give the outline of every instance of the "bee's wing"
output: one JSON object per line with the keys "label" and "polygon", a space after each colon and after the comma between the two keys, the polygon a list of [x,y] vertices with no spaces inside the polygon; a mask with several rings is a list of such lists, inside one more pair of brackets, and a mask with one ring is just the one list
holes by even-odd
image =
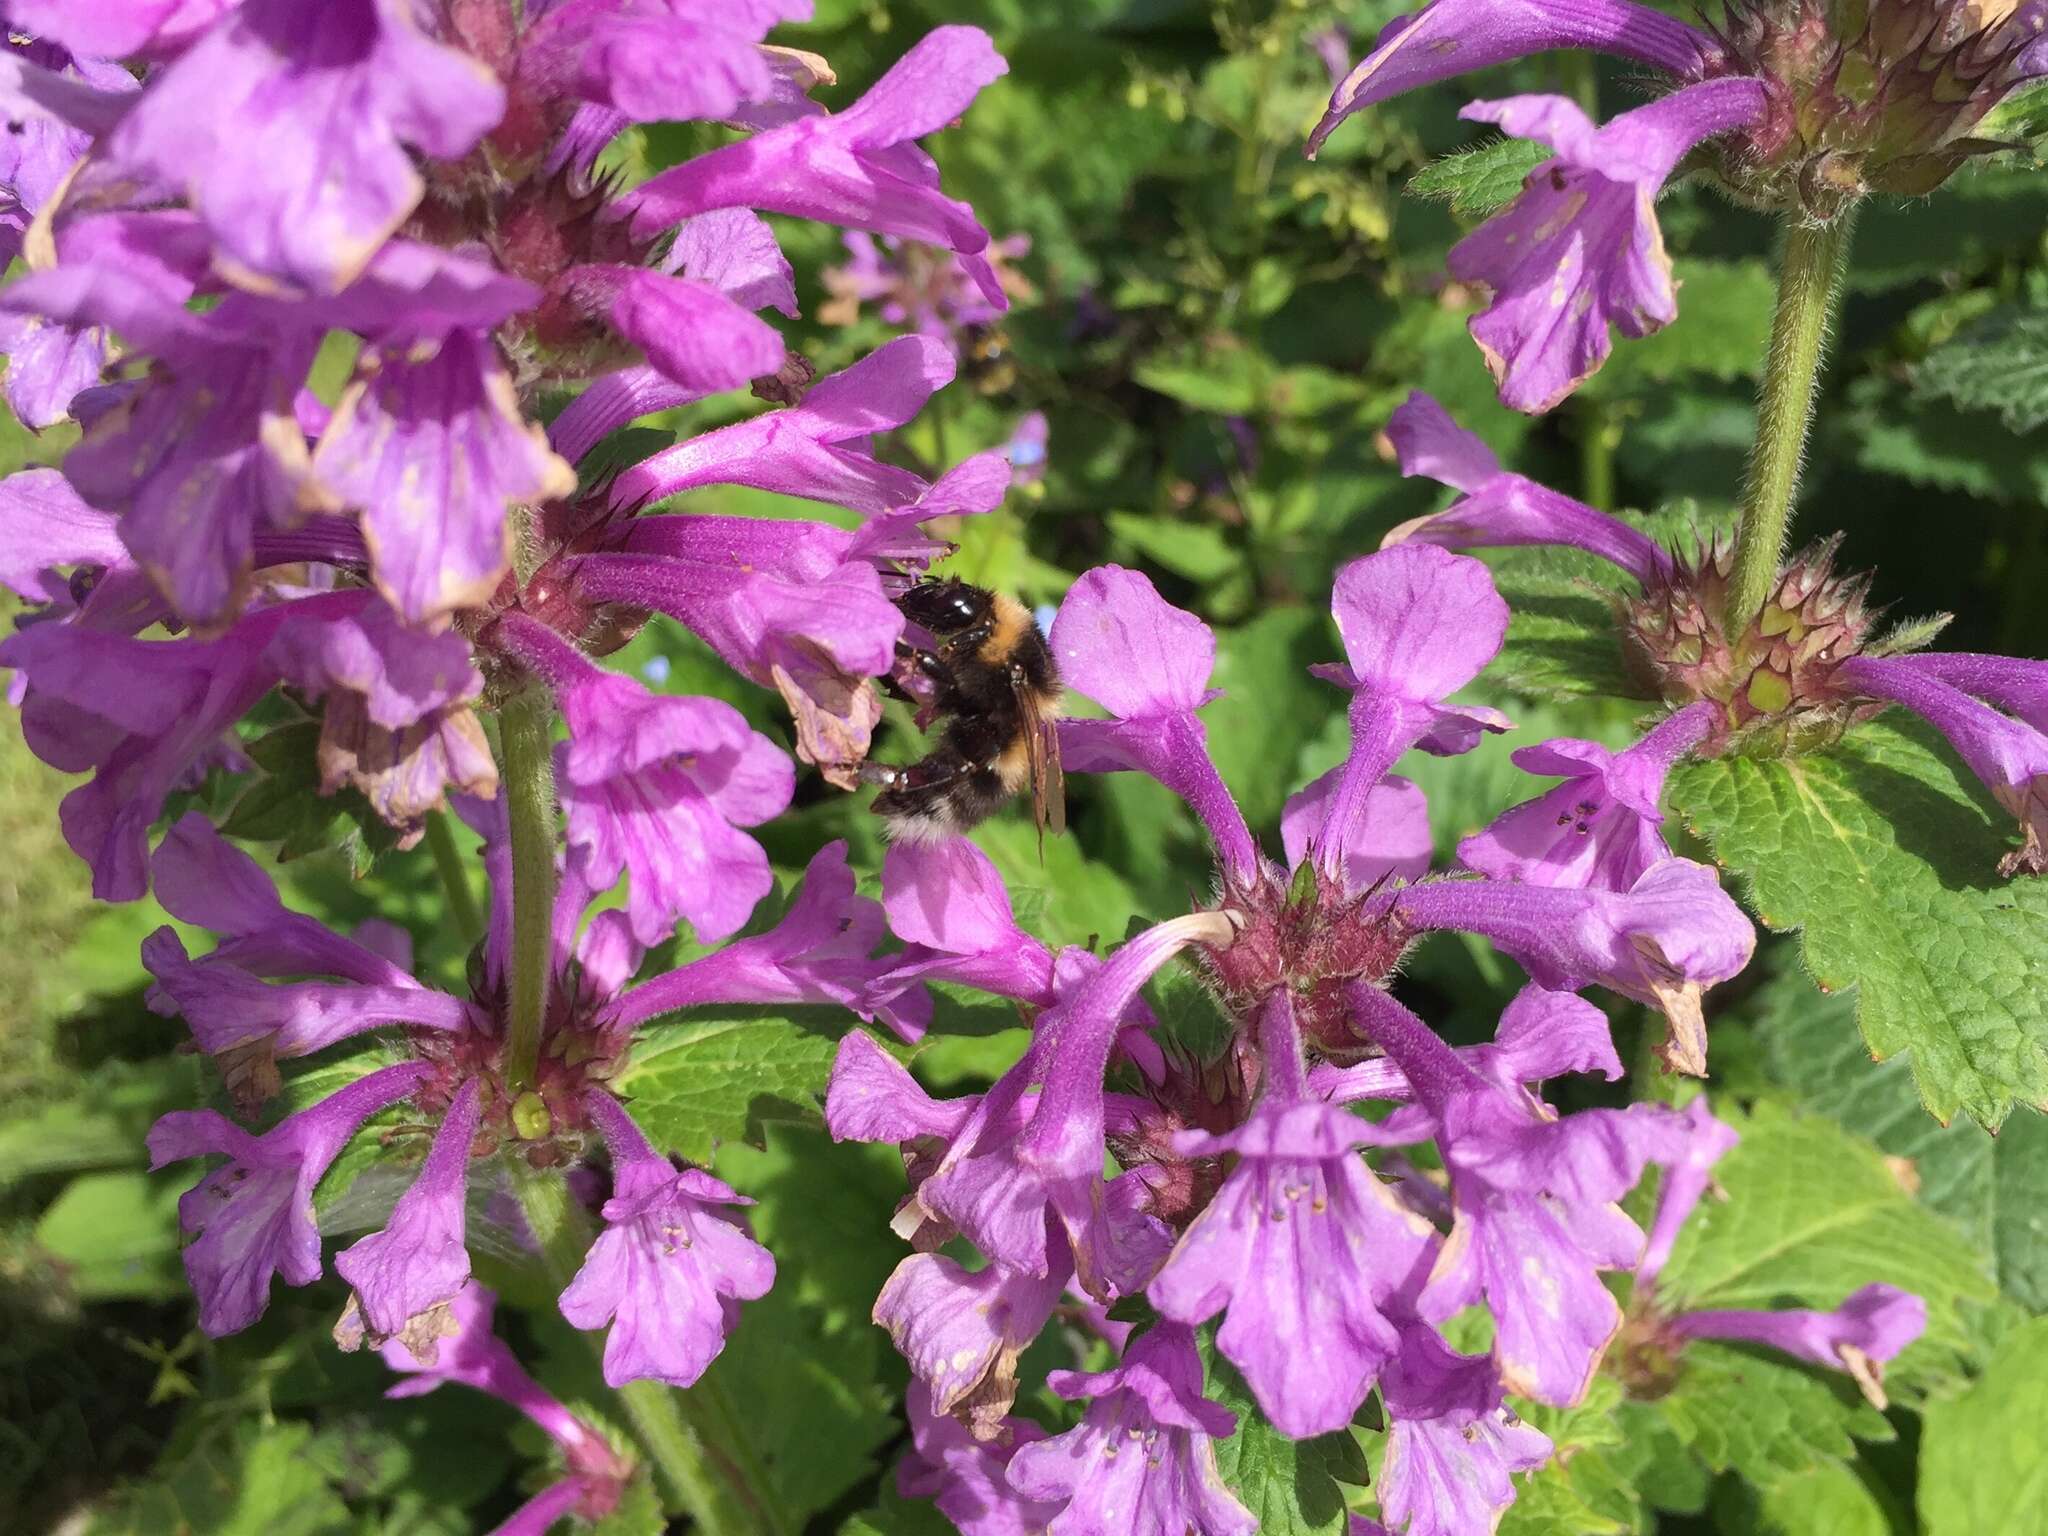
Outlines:
{"label": "bee's wing", "polygon": [[1024,721],[1035,820],[1042,855],[1044,835],[1049,828],[1056,836],[1065,831],[1064,775],[1055,719],[1042,710],[1040,696],[1026,684],[1020,672],[1012,672],[1012,689]]}

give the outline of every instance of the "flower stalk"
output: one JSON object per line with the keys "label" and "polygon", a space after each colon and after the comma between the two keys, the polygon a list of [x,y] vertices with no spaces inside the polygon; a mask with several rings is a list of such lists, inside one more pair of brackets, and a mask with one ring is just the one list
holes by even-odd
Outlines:
{"label": "flower stalk", "polygon": [[[755,1459],[746,1454],[722,1389],[707,1382],[680,1394],[655,1381],[638,1380],[616,1389],[641,1447],[657,1470],[670,1500],[688,1513],[696,1529],[708,1536],[781,1536],[790,1528]],[[556,1172],[533,1170],[516,1157],[511,1160],[513,1178],[524,1215],[540,1249],[552,1286],[563,1287],[582,1268],[592,1237],[589,1220],[577,1206],[566,1182]],[[599,1335],[585,1334],[594,1350],[603,1349]]]}
{"label": "flower stalk", "polygon": [[[507,1088],[516,1100],[533,1089],[550,982],[551,930],[554,900],[557,815],[552,766],[553,704],[549,690],[535,685],[507,702],[500,718],[501,778],[507,801],[513,871],[513,931],[510,961],[508,1026],[504,1060]],[[540,1126],[530,1134],[545,1135],[547,1126]]]}
{"label": "flower stalk", "polygon": [[1760,612],[1777,578],[1786,531],[1797,490],[1822,357],[1850,241],[1852,216],[1847,213],[1826,224],[1789,223],[1781,259],[1779,291],[1759,405],[1758,425],[1749,460],[1746,493],[1724,619],[1729,633],[1741,633]]}

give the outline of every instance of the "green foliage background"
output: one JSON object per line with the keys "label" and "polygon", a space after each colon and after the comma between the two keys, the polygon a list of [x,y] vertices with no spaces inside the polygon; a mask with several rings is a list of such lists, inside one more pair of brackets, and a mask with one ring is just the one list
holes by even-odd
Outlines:
{"label": "green foliage background", "polygon": [[[843,102],[935,22],[974,21],[993,32],[1012,69],[934,149],[991,231],[1033,237],[1003,365],[970,369],[889,451],[926,467],[1005,442],[1026,410],[1051,420],[1047,479],[965,530],[959,573],[1048,604],[1091,564],[1132,564],[1219,631],[1212,746],[1254,826],[1271,831],[1285,796],[1343,754],[1339,696],[1302,672],[1336,652],[1326,601],[1333,568],[1440,498],[1397,474],[1380,428],[1410,389],[1432,392],[1517,468],[1601,505],[1708,530],[1732,513],[1773,295],[1768,224],[1692,186],[1659,207],[1684,286],[1678,324],[1631,345],[1567,407],[1537,423],[1501,410],[1463,326],[1474,300],[1442,278],[1444,252],[1533,162],[1455,118],[1467,96],[1556,89],[1615,110],[1635,97],[1625,70],[1549,59],[1419,94],[1351,120],[1312,166],[1297,151],[1329,88],[1307,36],[1334,22],[1367,40],[1398,7],[1175,0],[819,0],[815,22],[780,38],[831,58]],[[1683,822],[1784,936],[1715,1001],[1716,1102],[1746,1135],[1666,1282],[1692,1305],[1829,1305],[1873,1278],[1925,1291],[1933,1318],[1881,1414],[1836,1380],[1748,1352],[1702,1345],[1671,1394],[1628,1402],[1610,1377],[1580,1409],[1531,1414],[1570,1454],[1528,1483],[1508,1532],[2028,1533],[2045,1529],[2048,1254],[2048,897],[1988,879],[2003,825],[1937,740],[1887,724],[1813,763],[1689,768],[1672,786]],[[10,1529],[287,1535],[482,1532],[529,1491],[543,1441],[499,1405],[453,1390],[388,1404],[383,1367],[327,1344],[340,1288],[276,1289],[267,1319],[241,1338],[204,1341],[178,1271],[173,1202],[191,1171],[145,1172],[141,1135],[155,1114],[215,1091],[172,1024],[144,1010],[135,947],[160,910],[95,907],[54,823],[62,779],[28,758],[9,716],[0,761],[0,1498]],[[1963,175],[1937,199],[1864,214],[1799,517],[1808,535],[1841,529],[1899,615],[1954,613],[1944,646],[2048,655],[2048,179],[2025,150]],[[886,1229],[902,1176],[889,1151],[829,1145],[815,1106],[842,1018],[754,1010],[664,1024],[625,1082],[651,1131],[760,1198],[755,1228],[782,1266],[713,1373],[741,1398],[794,1530],[916,1536],[944,1524],[893,1493],[904,1370],[867,1312],[899,1249]],[[1467,758],[1416,762],[1442,850],[1530,791],[1505,754],[1547,734],[1624,739],[1641,706],[1616,699],[1597,601],[1571,562],[1523,555],[1499,564],[1519,612],[1508,650],[1474,695],[1510,710],[1521,729]],[[1038,855],[1014,816],[982,832],[1028,926],[1053,943],[1112,942],[1208,884],[1199,831],[1167,792],[1134,775],[1073,783],[1073,834]],[[215,781],[202,797],[300,856],[279,866],[290,900],[342,926],[379,916],[409,928],[426,974],[454,987],[465,958],[425,850],[378,855],[328,806],[305,825],[258,823],[263,781]],[[1297,1448],[1249,1424],[1226,1467],[1274,1536],[1339,1530],[1379,1438],[1368,1430]],[[590,1355],[507,1249],[482,1264],[510,1338],[558,1393],[603,1418]],[[1487,949],[1441,939],[1418,954],[1403,991],[1452,1035],[1483,1038],[1520,977]],[[952,996],[916,1069],[933,1088],[970,1089],[1012,1060],[1024,1037],[1007,1009]],[[764,839],[787,873],[837,835],[871,878],[880,844],[858,804],[812,783]],[[782,740],[778,702],[734,680],[682,633],[654,625],[615,664],[667,663],[665,688],[726,696]],[[376,1226],[402,1181],[368,1135],[322,1186],[322,1224],[336,1237]],[[837,238],[796,224],[783,230],[810,316]],[[800,338],[828,370],[888,333],[873,317]],[[650,133],[620,146],[631,176],[689,153],[695,140]],[[34,439],[6,424],[0,468],[57,457],[64,433]],[[1169,981],[1161,1009],[1192,1036],[1205,1026],[1200,994]],[[772,514],[773,497],[700,492],[691,507]],[[661,1528],[646,1499],[607,1522],[618,1536]],[[1610,999],[1625,1050],[1646,1031],[1635,1008]],[[1064,1360],[1051,1344],[1026,1358],[1027,1384]],[[1027,1388],[1024,1408],[1051,1422],[1064,1406]],[[692,409],[693,427],[741,409],[725,400]],[[1243,1406],[1221,1364],[1211,1388]]]}

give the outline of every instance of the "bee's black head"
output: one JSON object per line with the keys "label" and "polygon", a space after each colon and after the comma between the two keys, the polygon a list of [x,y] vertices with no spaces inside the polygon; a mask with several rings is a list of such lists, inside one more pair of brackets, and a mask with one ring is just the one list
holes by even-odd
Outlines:
{"label": "bee's black head", "polygon": [[974,627],[989,617],[994,599],[990,592],[954,579],[922,582],[908,589],[897,602],[908,619],[937,636],[956,634]]}

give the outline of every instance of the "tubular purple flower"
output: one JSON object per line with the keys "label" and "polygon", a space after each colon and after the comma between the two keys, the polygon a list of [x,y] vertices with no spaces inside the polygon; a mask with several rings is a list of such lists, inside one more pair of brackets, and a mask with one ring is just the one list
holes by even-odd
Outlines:
{"label": "tubular purple flower", "polygon": [[457,609],[476,606],[491,596],[510,567],[511,543],[507,506],[567,495],[576,487],[571,467],[549,449],[541,429],[523,420],[506,367],[491,340],[480,334],[457,330],[433,343],[417,343],[403,352],[367,351],[314,452],[310,473],[331,505],[359,508],[379,590],[411,623],[440,624]]}
{"label": "tubular purple flower", "polygon": [[184,1266],[199,1301],[201,1329],[218,1338],[254,1323],[266,1308],[273,1273],[292,1285],[306,1285],[321,1276],[320,1241],[311,1198],[318,1181],[364,1118],[414,1093],[430,1071],[424,1062],[407,1062],[370,1073],[259,1136],[249,1133],[213,1110],[175,1111],[160,1117],[147,1136],[152,1168],[212,1153],[226,1153],[229,1162],[203,1177],[179,1202],[180,1227],[195,1238],[184,1250]]}
{"label": "tubular purple flower", "polygon": [[1505,730],[1507,722],[1494,711],[1444,705],[1447,696],[1471,682],[1496,653],[1506,632],[1508,612],[1483,564],[1426,546],[1393,548],[1349,562],[1337,573],[1332,604],[1349,664],[1312,667],[1315,674],[1354,692],[1349,714],[1353,745],[1324,809],[1320,836],[1309,851],[1325,878],[1341,880],[1349,838],[1367,813],[1367,803],[1399,756],[1411,746],[1447,755],[1469,750],[1482,730]]}
{"label": "tubular purple flower", "polygon": [[332,975],[377,989],[423,988],[403,967],[356,941],[341,936],[316,919],[284,908],[269,874],[252,857],[224,841],[202,813],[189,811],[169,829],[150,861],[151,888],[158,902],[177,920],[212,931],[222,940],[201,964],[231,965],[258,977]]}
{"label": "tubular purple flower", "polygon": [[467,1168],[481,1119],[482,1083],[471,1077],[456,1091],[416,1180],[399,1199],[384,1229],[365,1237],[335,1256],[335,1268],[353,1292],[333,1332],[344,1351],[400,1339],[416,1359],[431,1359],[436,1341],[457,1327],[448,1309],[470,1277],[470,1259],[465,1245]]}
{"label": "tubular purple flower", "polygon": [[1490,880],[1429,882],[1401,889],[1392,900],[1400,918],[1418,930],[1449,928],[1480,934],[1520,962],[1540,986],[1560,991],[1597,983],[1662,1010],[1670,1025],[1670,1037],[1658,1054],[1670,1070],[1703,1077],[1706,1069],[1706,1030],[1701,998],[1706,987],[1738,974],[1753,952],[1756,932],[1746,915],[1721,889],[1713,869],[1676,857],[1653,864],[1625,893]]}
{"label": "tubular purple flower", "polygon": [[527,1373],[509,1347],[491,1331],[495,1294],[473,1280],[462,1287],[448,1303],[448,1331],[430,1342],[426,1353],[416,1355],[404,1340],[395,1338],[380,1347],[385,1363],[404,1378],[385,1391],[386,1398],[401,1399],[424,1395],[450,1382],[502,1400],[533,1422],[556,1442],[572,1470],[585,1477],[622,1480],[629,1470],[599,1433],[574,1415]]}
{"label": "tubular purple flower", "polygon": [[1634,745],[1617,754],[1595,742],[1563,738],[1515,751],[1512,761],[1526,772],[1562,776],[1565,782],[1533,800],[1515,806],[1458,845],[1463,865],[1493,877],[1531,884],[1627,891],[1655,864],[1673,855],[1661,832],[1663,784],[1673,764],[1713,733],[1724,714],[1719,704],[1701,699],[1668,717]]}
{"label": "tubular purple flower", "polygon": [[1216,1347],[1241,1370],[1268,1421],[1291,1438],[1309,1438],[1347,1425],[1399,1343],[1381,1307],[1427,1265],[1436,1243],[1428,1222],[1405,1210],[1360,1158],[1356,1148],[1375,1139],[1373,1125],[1342,1108],[1310,1097],[1291,998],[1279,991],[1261,1011],[1259,1043],[1265,1078],[1264,1094],[1243,1126],[1221,1135],[1184,1131],[1175,1140],[1175,1151],[1191,1157],[1235,1157],[1235,1164],[1212,1202],[1197,1216],[1146,1291],[1162,1316],[1194,1326],[1227,1309]]}
{"label": "tubular purple flower", "polygon": [[162,59],[174,56],[196,41],[240,0],[99,0],[88,14],[70,0],[8,0],[8,16],[13,25],[35,37],[59,43],[73,52],[108,58]]}
{"label": "tubular purple flower", "polygon": [[1227,948],[1236,934],[1231,918],[1223,912],[1197,912],[1163,922],[1129,939],[1080,985],[1061,996],[1038,1021],[1043,1087],[1038,1103],[1018,1141],[1017,1158],[1045,1179],[1048,1196],[1068,1228],[1085,1285],[1094,1290],[1081,1233],[1101,1201],[1090,1192],[1098,1186],[1105,1155],[1103,1079],[1123,1021],[1143,984],[1173,957],[1193,944]]}
{"label": "tubular purple flower", "polygon": [[1336,126],[1357,111],[1418,87],[1553,49],[1589,48],[1648,64],[1676,76],[1695,76],[1722,52],[1712,35],[1630,0],[1437,0],[1419,10],[1395,19],[1380,34],[1372,51],[1335,86],[1329,108],[1310,135],[1305,152],[1312,160]]}
{"label": "tubular purple flower", "polygon": [[216,640],[145,641],[68,625],[34,625],[0,643],[0,665],[18,668],[28,681],[21,717],[25,739],[39,758],[67,772],[94,771],[94,779],[67,794],[60,812],[66,842],[94,870],[94,895],[105,901],[135,900],[147,889],[148,833],[169,794],[220,741],[224,732],[276,683],[278,672],[268,656],[269,643],[292,606],[284,605],[249,616]]}
{"label": "tubular purple flower", "polygon": [[[1434,850],[1426,797],[1420,787],[1398,775],[1388,774],[1368,792],[1361,812],[1348,826],[1329,835],[1340,862],[1342,887],[1348,894],[1361,895],[1389,878],[1410,882],[1427,873]],[[1323,837],[1331,799],[1345,771],[1341,764],[1289,798],[1283,808],[1281,830],[1290,870],[1298,869]]]}
{"label": "tubular purple flower", "polygon": [[737,940],[621,996],[613,1016],[622,1027],[635,1028],[663,1013],[706,1003],[817,1003],[841,1006],[866,1019],[879,1018],[904,1040],[920,1039],[931,1015],[928,995],[908,986],[878,1004],[870,1001],[876,981],[894,972],[896,957],[870,958],[885,929],[883,906],[858,894],[844,841],[833,841],[812,857],[789,911],[770,933]]}
{"label": "tubular purple flower", "polygon": [[[1623,1077],[1623,1067],[1614,1048],[1606,1014],[1574,993],[1550,991],[1532,983],[1523,987],[1503,1012],[1492,1044],[1458,1048],[1457,1055],[1472,1072],[1510,1093],[1568,1074],[1598,1073],[1611,1083]],[[1398,1064],[1385,1056],[1344,1068],[1325,1063],[1310,1071],[1311,1094],[1342,1104],[1362,1099],[1413,1100],[1416,1094]]]}
{"label": "tubular purple flower", "polygon": [[1227,882],[1245,888],[1257,880],[1262,864],[1248,826],[1208,753],[1198,709],[1221,695],[1207,687],[1215,656],[1214,634],[1196,616],[1165,603],[1144,575],[1111,565],[1086,572],[1070,589],[1053,624],[1050,642],[1065,684],[1111,711],[1112,720],[1062,720],[1058,726],[1063,763],[1069,772],[1139,771],[1151,775],[1184,799],[1210,831]]}
{"label": "tubular purple flower", "polygon": [[332,692],[359,695],[362,711],[375,726],[396,730],[415,724],[436,711],[470,701],[482,693],[483,678],[472,663],[468,640],[458,633],[424,634],[407,628],[389,606],[364,594],[337,594],[337,601],[296,607],[279,629],[271,651],[286,681],[315,700]]}
{"label": "tubular purple flower", "polygon": [[1676,286],[1654,213],[1653,202],[1679,161],[1699,142],[1761,119],[1768,99],[1761,80],[1727,77],[1693,84],[1596,127],[1575,103],[1561,96],[1526,96],[1467,105],[1460,116],[1498,124],[1508,135],[1548,143],[1558,154],[1530,172],[1519,198],[1452,248],[1447,267],[1455,279],[1486,283],[1494,297],[1469,328],[1494,375],[1503,404],[1532,415],[1550,411],[1602,365],[1610,350],[1609,325],[1636,339],[1654,333],[1677,317]]}
{"label": "tubular purple flower", "polygon": [[894,235],[951,248],[965,258],[991,305],[1006,303],[992,270],[978,257],[990,239],[969,208],[942,195],[936,165],[914,141],[962,115],[982,88],[1007,70],[984,32],[968,26],[937,27],[903,56],[859,101],[842,113],[800,117],[656,175],[621,201],[635,239],[648,239],[685,218],[720,208],[745,207]]}
{"label": "tubular purple flower", "polygon": [[1081,1424],[1063,1434],[1020,1448],[1007,1468],[1010,1485],[1028,1498],[1049,1504],[1065,1501],[1065,1509],[1044,1526],[1048,1536],[1251,1536],[1259,1522],[1228,1490],[1217,1471],[1212,1441],[1235,1433],[1235,1416],[1201,1395],[1202,1367],[1190,1328],[1162,1322],[1134,1338],[1118,1366],[1101,1374],[1053,1371],[1047,1385],[1064,1399],[1092,1399]]}
{"label": "tubular purple flower", "polygon": [[1671,1254],[1680,1231],[1711,1184],[1711,1169],[1740,1139],[1735,1131],[1712,1114],[1704,1097],[1694,1099],[1681,1112],[1688,1131],[1678,1156],[1666,1163],[1646,1248],[1633,1274],[1639,1293],[1652,1288]]}
{"label": "tubular purple flower", "polygon": [[1674,1336],[1686,1339],[1706,1338],[1760,1344],[1828,1368],[1846,1371],[1876,1408],[1886,1407],[1881,1368],[1924,1333],[1928,1313],[1923,1298],[1884,1284],[1865,1285],[1830,1312],[1799,1309],[1780,1311],[1717,1310],[1680,1313],[1666,1325]]}
{"label": "tubular purple flower", "polygon": [[1403,475],[1429,477],[1466,494],[1446,511],[1405,522],[1385,535],[1384,547],[1411,541],[1458,549],[1528,545],[1565,545],[1581,549],[1620,567],[1646,586],[1671,579],[1675,569],[1669,554],[1656,542],[1628,524],[1518,474],[1507,473],[1477,435],[1459,427],[1435,399],[1417,391],[1391,417],[1386,430],[1396,449]]}
{"label": "tubular purple flower", "polygon": [[8,534],[0,544],[0,583],[28,602],[71,605],[71,586],[62,569],[79,565],[106,567],[129,563],[114,517],[86,504],[58,469],[32,468],[0,478],[0,515]]}
{"label": "tubular purple flower", "polygon": [[1394,1531],[1410,1536],[1460,1536],[1494,1529],[1516,1495],[1510,1473],[1533,1470],[1551,1459],[1552,1441],[1503,1407],[1504,1385],[1490,1356],[1465,1356],[1450,1349],[1431,1326],[1417,1322],[1403,1330],[1400,1352],[1381,1379],[1389,1429],[1378,1485],[1380,1504]]}
{"label": "tubular purple flower", "polygon": [[883,865],[883,907],[891,931],[908,946],[868,987],[865,995],[868,1006],[891,1004],[929,980],[951,982],[1044,1007],[1054,999],[1055,960],[1051,950],[1017,926],[1005,885],[988,856],[965,838],[954,837],[928,843],[893,843]]}
{"label": "tubular purple flower", "polygon": [[1005,1469],[1018,1450],[1046,1439],[1045,1430],[1028,1420],[1014,1419],[1005,1422],[1000,1440],[977,1440],[954,1419],[933,1409],[927,1394],[914,1382],[906,1398],[913,1448],[898,1468],[897,1489],[906,1498],[929,1498],[964,1536],[1041,1536],[1060,1509],[1057,1503],[1033,1503],[1009,1484]]}
{"label": "tubular purple flower", "polygon": [[653,1379],[684,1388],[695,1383],[719,1352],[739,1313],[738,1302],[766,1295],[775,1277],[774,1258],[718,1207],[753,1203],[696,1168],[679,1171],[654,1150],[620,1104],[601,1088],[584,1095],[584,1109],[604,1136],[613,1159],[613,1194],[604,1207],[605,1227],[559,1301],[562,1314],[573,1326],[588,1330],[609,1326],[603,1361],[604,1381],[614,1389],[632,1380]]}
{"label": "tubular purple flower", "polygon": [[238,1100],[253,1106],[276,1093],[275,1060],[311,1055],[341,1040],[394,1024],[449,1032],[472,1024],[471,1009],[456,997],[416,985],[374,985],[304,981],[270,984],[233,962],[212,957],[192,962],[173,928],[157,928],[142,943],[141,958],[154,983],[147,993],[148,1006],[160,1015],[184,1017],[200,1050],[217,1058]]}
{"label": "tubular purple flower", "polygon": [[1561,1120],[1547,1117],[1533,1096],[1488,1084],[1406,1008],[1379,990],[1354,983],[1346,992],[1366,1033],[1394,1060],[1438,1123],[1437,1140],[1452,1183],[1454,1226],[1418,1299],[1421,1317],[1439,1323],[1484,1296],[1496,1320],[1494,1358],[1507,1389],[1546,1402],[1565,1405],[1582,1399],[1603,1351],[1622,1325],[1620,1309],[1599,1279],[1599,1270],[1632,1267],[1642,1252],[1643,1235],[1614,1202],[1634,1186],[1647,1162],[1679,1156],[1684,1132],[1676,1115],[1658,1105],[1636,1105],[1626,1110],[1585,1110]]}
{"label": "tubular purple flower", "polygon": [[1000,1437],[1017,1390],[1016,1361],[1047,1323],[1072,1273],[1070,1263],[1052,1263],[1044,1277],[1010,1270],[994,1262],[971,1274],[947,1256],[919,1253],[901,1261],[877,1297],[872,1314],[929,1392],[933,1412],[959,1418],[979,1441]]}
{"label": "tubular purple flower", "polygon": [[693,395],[700,396],[743,386],[751,379],[776,372],[786,358],[780,332],[708,283],[625,264],[590,264],[567,273],[558,289],[578,310],[604,316],[612,329],[641,350],[655,369]]}
{"label": "tubular purple flower", "polygon": [[156,76],[102,146],[109,165],[180,188],[213,234],[221,264],[259,292],[281,280],[328,293],[350,282],[417,205],[425,186],[404,145],[445,160],[463,155],[497,122],[504,109],[504,90],[481,62],[424,35],[408,0],[246,0]]}
{"label": "tubular purple flower", "polygon": [[792,764],[730,705],[708,698],[655,695],[635,680],[597,667],[539,622],[512,612],[494,630],[498,643],[553,686],[572,738],[556,750],[570,846],[588,861],[587,877],[600,889],[629,874],[628,912],[637,941],[650,947],[668,936],[678,916],[687,917],[705,942],[735,933],[774,884],[765,852],[737,829],[767,821],[786,807],[795,784]]}
{"label": "tubular purple flower", "polygon": [[774,87],[774,75],[758,44],[776,22],[806,20],[812,11],[809,0],[567,0],[546,10],[521,40],[517,71],[522,86],[546,98],[570,95],[611,108],[635,122],[729,119],[741,104],[768,95]]}
{"label": "tubular purple flower", "polygon": [[720,484],[743,485],[874,514],[912,503],[929,487],[912,472],[876,461],[867,440],[911,420],[936,390],[952,380],[957,365],[945,347],[924,337],[906,336],[887,343],[848,368],[811,384],[800,405],[767,412],[674,445],[623,471],[613,483],[612,504],[625,508],[664,499],[689,489]]}
{"label": "tubular purple flower", "polygon": [[2034,673],[2003,669],[1993,672],[1978,657],[1963,665],[1926,665],[1931,658],[1854,656],[1843,662],[1834,674],[1842,684],[1874,698],[1901,705],[1934,725],[2001,806],[2018,820],[2023,844],[2000,860],[2001,876],[2048,873],[2048,735],[2034,723],[2005,714],[1942,677],[1944,673],[1973,681],[1997,702],[2011,701],[2039,719],[2042,713]]}

